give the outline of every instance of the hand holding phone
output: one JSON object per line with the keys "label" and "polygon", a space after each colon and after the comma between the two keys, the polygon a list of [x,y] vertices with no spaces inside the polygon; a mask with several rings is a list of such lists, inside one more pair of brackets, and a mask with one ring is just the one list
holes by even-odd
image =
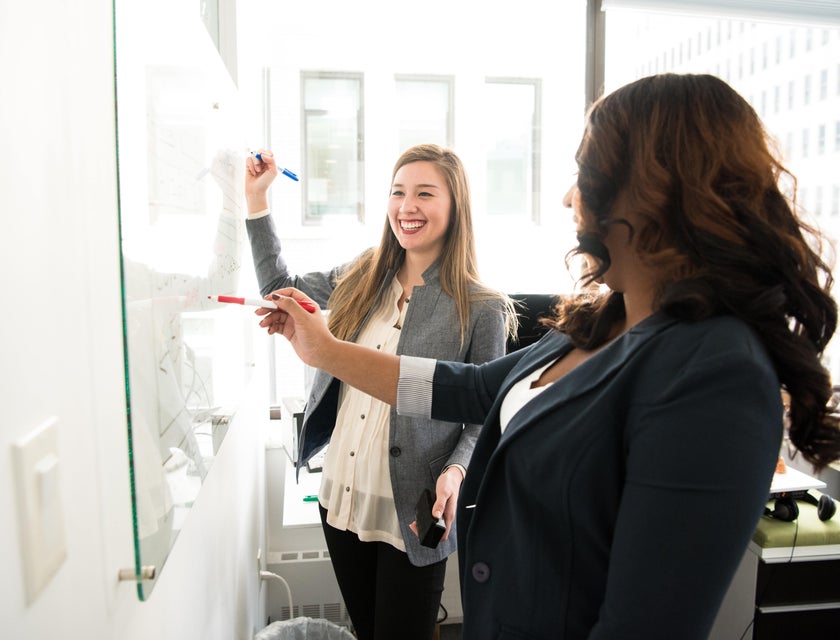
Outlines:
{"label": "hand holding phone", "polygon": [[446,526],[443,518],[435,518],[432,513],[432,508],[436,499],[429,489],[424,489],[417,503],[415,516],[420,544],[430,548],[436,548],[442,536],[446,529]]}

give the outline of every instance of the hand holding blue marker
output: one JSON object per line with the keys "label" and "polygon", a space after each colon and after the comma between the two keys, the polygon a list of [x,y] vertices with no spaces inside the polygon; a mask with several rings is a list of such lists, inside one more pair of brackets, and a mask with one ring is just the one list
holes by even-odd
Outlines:
{"label": "hand holding blue marker", "polygon": [[[299,181],[298,176],[293,172],[285,168],[282,168],[278,166],[278,170],[283,174],[289,178],[295,181]],[[252,155],[258,160],[262,162],[262,157],[260,153],[253,153],[252,151]]]}

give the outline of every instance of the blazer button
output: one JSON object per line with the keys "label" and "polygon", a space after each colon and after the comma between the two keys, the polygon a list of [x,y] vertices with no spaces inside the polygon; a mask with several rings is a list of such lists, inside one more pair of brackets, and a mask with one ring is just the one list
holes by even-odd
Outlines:
{"label": "blazer button", "polygon": [[389,451],[392,456],[395,457],[399,457],[401,454],[401,449],[396,446],[392,446]]}
{"label": "blazer button", "polygon": [[471,572],[474,580],[479,583],[484,583],[488,581],[490,577],[490,570],[489,566],[485,563],[481,562],[476,562],[472,567]]}

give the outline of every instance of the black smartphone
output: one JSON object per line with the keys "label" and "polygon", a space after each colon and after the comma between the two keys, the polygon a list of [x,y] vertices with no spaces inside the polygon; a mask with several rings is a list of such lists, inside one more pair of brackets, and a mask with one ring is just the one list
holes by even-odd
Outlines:
{"label": "black smartphone", "polygon": [[424,489],[417,503],[415,516],[420,544],[430,548],[436,548],[446,528],[443,518],[435,518],[432,514],[432,509],[435,499],[433,493],[428,489]]}

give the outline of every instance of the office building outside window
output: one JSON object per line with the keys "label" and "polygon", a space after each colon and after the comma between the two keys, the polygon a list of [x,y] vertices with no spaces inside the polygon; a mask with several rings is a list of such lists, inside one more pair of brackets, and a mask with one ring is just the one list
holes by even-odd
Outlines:
{"label": "office building outside window", "polygon": [[[796,204],[807,222],[819,228],[835,243],[840,234],[840,222],[837,218],[840,194],[840,122],[836,120],[840,104],[840,17],[819,27],[801,22],[801,17],[792,11],[790,24],[783,24],[779,17],[764,21],[745,18],[741,15],[719,16],[666,12],[665,1],[657,3],[660,11],[643,11],[617,6],[632,3],[610,0],[606,18],[606,92],[649,73],[652,61],[656,62],[654,72],[713,73],[728,82],[754,105],[769,132],[779,143],[785,165],[797,179],[798,189]],[[659,65],[663,53],[710,30],[716,33],[736,31],[740,36],[722,41],[681,64]],[[742,77],[731,76],[728,70],[738,63],[741,56],[757,47],[770,47],[772,64],[749,67]],[[825,361],[835,379],[840,379],[840,337],[836,337],[826,350]],[[826,140],[832,123],[835,131],[834,145]],[[779,87],[786,87],[786,100],[780,100]],[[831,84],[828,71],[832,68],[838,68]],[[767,108],[767,94],[772,91],[772,108]],[[835,269],[835,282],[840,278],[840,269]]]}

